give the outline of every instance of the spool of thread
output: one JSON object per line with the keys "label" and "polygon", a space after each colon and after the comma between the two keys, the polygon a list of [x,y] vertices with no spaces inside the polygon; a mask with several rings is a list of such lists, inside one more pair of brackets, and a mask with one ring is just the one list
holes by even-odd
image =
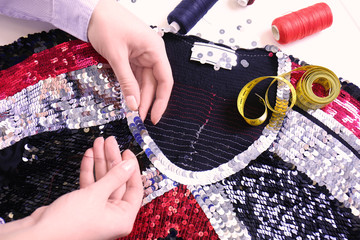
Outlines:
{"label": "spool of thread", "polygon": [[248,5],[252,5],[253,4],[255,0],[237,0],[238,4],[244,7]]}
{"label": "spool of thread", "polygon": [[281,44],[284,44],[296,41],[305,37],[321,31],[331,26],[333,21],[333,16],[330,8],[327,4],[322,2],[323,3],[318,3],[311,6],[283,16],[275,19],[272,23],[272,32],[275,39],[277,41]]}
{"label": "spool of thread", "polygon": [[183,0],[178,4],[172,12],[168,15],[167,20],[170,26],[170,31],[175,33],[179,32],[180,33],[185,34],[190,31],[193,27],[211,8],[218,0]]}

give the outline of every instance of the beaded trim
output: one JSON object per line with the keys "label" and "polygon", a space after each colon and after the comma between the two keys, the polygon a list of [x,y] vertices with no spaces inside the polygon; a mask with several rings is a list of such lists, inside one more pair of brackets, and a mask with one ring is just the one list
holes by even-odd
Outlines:
{"label": "beaded trim", "polygon": [[[263,135],[252,144],[248,149],[234,157],[233,159],[213,169],[205,171],[191,171],[180,168],[171,162],[160,149],[152,139],[137,112],[128,111],[127,117],[129,128],[138,143],[142,148],[154,166],[161,172],[171,179],[182,184],[189,185],[204,185],[217,182],[237,172],[245,167],[250,161],[258,156],[264,151],[269,148],[272,143],[275,139],[286,113],[280,114],[273,114],[269,123],[263,131]],[[278,57],[278,73],[280,74],[290,71],[291,67],[291,61],[287,55],[279,51],[279,49],[270,46],[268,49],[275,52],[275,50]],[[285,84],[278,84],[278,88],[276,100],[275,110],[280,110],[281,106],[286,106],[289,98],[289,90]]]}
{"label": "beaded trim", "polygon": [[100,125],[125,117],[124,101],[120,91],[120,87],[109,65],[100,63],[96,66],[92,66],[84,69],[74,71],[54,77],[50,77],[24,89],[14,95],[0,101],[0,150],[17,142],[26,137],[48,131],[53,131],[65,128],[74,129],[83,128]]}

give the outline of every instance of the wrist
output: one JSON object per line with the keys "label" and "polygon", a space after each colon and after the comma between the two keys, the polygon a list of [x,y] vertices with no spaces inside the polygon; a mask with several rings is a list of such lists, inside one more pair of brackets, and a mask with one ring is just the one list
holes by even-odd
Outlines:
{"label": "wrist", "polygon": [[8,240],[24,238],[36,239],[40,239],[36,234],[35,227],[35,223],[31,216],[27,217],[1,225],[0,226],[0,239],[8,239]]}

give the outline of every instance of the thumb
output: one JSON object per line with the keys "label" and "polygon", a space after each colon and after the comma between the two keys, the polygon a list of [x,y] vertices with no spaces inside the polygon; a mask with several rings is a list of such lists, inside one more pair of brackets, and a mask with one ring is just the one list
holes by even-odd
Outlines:
{"label": "thumb", "polygon": [[114,71],[118,81],[120,84],[121,90],[125,98],[125,101],[128,107],[133,111],[134,111],[138,110],[140,99],[140,91],[139,84],[135,77],[130,65],[128,57],[126,57],[126,53],[124,57],[124,55],[120,56],[114,61],[109,62]]}
{"label": "thumb", "polygon": [[113,192],[123,185],[129,180],[133,173],[136,168],[136,166],[137,162],[133,159],[128,159],[130,160],[124,160],[118,164],[113,167],[107,174],[98,181],[95,183],[94,187],[98,189],[104,197],[108,198]]}

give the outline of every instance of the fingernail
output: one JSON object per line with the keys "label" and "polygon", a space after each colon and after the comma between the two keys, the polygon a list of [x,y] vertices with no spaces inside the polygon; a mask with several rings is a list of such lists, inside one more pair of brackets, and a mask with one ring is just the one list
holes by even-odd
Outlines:
{"label": "fingernail", "polygon": [[119,165],[121,165],[122,168],[127,171],[132,171],[135,167],[135,161],[127,160],[122,161]]}
{"label": "fingernail", "polygon": [[136,111],[138,109],[138,105],[134,96],[130,95],[132,96],[128,96],[125,98],[127,106],[133,111]]}
{"label": "fingernail", "polygon": [[153,116],[153,113],[151,116],[151,120],[154,125],[155,125],[160,121],[162,116]]}
{"label": "fingernail", "polygon": [[160,120],[160,117],[159,119],[153,119],[152,121],[155,126]]}

